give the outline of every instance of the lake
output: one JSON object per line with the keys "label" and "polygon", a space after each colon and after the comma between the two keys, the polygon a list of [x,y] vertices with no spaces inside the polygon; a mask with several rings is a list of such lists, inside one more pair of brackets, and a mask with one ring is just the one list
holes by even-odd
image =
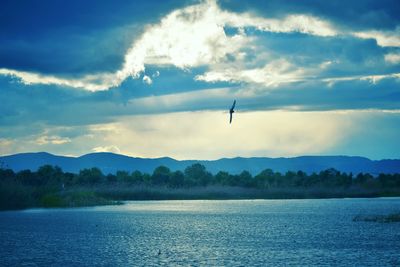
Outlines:
{"label": "lake", "polygon": [[377,198],[371,199],[270,200],[225,200],[221,201],[207,200],[175,201],[132,201],[120,206],[105,206],[85,208],[57,209],[33,209],[21,211],[0,212],[0,266],[7,266],[191,266],[363,266],[400,266],[400,223],[354,222],[353,217],[357,215],[384,215],[400,211],[400,198]]}

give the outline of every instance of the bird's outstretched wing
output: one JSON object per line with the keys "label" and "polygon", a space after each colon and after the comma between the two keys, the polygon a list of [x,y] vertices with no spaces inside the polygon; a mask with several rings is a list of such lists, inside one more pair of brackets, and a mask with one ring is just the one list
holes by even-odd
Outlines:
{"label": "bird's outstretched wing", "polygon": [[235,107],[236,101],[235,99],[231,108],[232,111]]}
{"label": "bird's outstretched wing", "polygon": [[230,113],[230,124],[232,121],[232,113]]}

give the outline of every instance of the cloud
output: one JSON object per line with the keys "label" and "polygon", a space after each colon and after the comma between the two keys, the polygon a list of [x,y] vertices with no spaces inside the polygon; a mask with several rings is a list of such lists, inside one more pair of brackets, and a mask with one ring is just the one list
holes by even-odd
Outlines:
{"label": "cloud", "polygon": [[396,79],[394,80],[400,79],[400,73],[393,73],[393,74],[373,75],[366,75],[346,76],[343,77],[325,78],[321,80],[325,82],[331,87],[334,83],[338,82],[349,81],[359,80],[360,81],[368,81],[374,84],[384,79]]}
{"label": "cloud", "polygon": [[[0,155],[29,152],[40,152],[45,151],[56,154],[77,156],[89,153],[93,151],[93,148],[100,147],[99,144],[102,144],[102,135],[100,132],[93,130],[89,127],[76,126],[74,127],[62,127],[49,124],[43,124],[35,131],[27,131],[15,135],[11,133],[10,135],[2,128],[1,130],[8,138],[0,138]],[[103,146],[105,151],[108,147],[108,150],[118,153],[117,149],[113,149],[111,145],[108,144]],[[9,127],[6,129],[13,131],[16,127]]]}
{"label": "cloud", "polygon": [[[314,110],[359,109],[377,109],[390,110],[399,108],[400,96],[398,90],[400,79],[399,75],[389,75],[371,76],[359,75],[318,79],[311,79],[299,82],[287,83],[282,83],[278,90],[267,90],[261,85],[243,84],[221,87],[217,83],[214,88],[203,89],[197,88],[191,91],[186,91],[184,83],[179,90],[168,90],[162,87],[168,82],[163,82],[158,91],[153,90],[158,85],[156,80],[150,90],[141,80],[137,82],[143,87],[130,86],[126,89],[119,88],[103,92],[90,93],[85,91],[75,90],[69,90],[55,86],[25,85],[14,81],[10,78],[0,79],[0,99],[2,103],[0,107],[0,130],[2,138],[13,138],[31,135],[30,140],[35,140],[42,136],[60,136],[72,139],[79,135],[84,135],[87,125],[104,124],[115,121],[123,116],[206,110],[228,110],[232,99],[238,99],[238,109],[247,111],[283,109],[288,110]],[[58,131],[44,132],[50,126],[62,127]],[[137,87],[143,90],[144,94],[136,94]],[[93,147],[102,146],[96,143]],[[163,90],[170,92],[162,94]],[[61,134],[68,132],[68,136]],[[177,87],[172,83],[172,88]],[[170,75],[161,75],[165,77]]]}
{"label": "cloud", "polygon": [[400,26],[399,26],[393,31],[377,31],[377,30],[358,32],[354,32],[353,34],[357,37],[365,39],[375,39],[378,45],[384,47],[400,47]]}
{"label": "cloud", "polygon": [[[210,157],[246,155],[294,155],[298,153],[338,153],[374,155],[397,155],[394,146],[398,133],[400,101],[399,28],[398,3],[394,0],[360,4],[350,1],[332,1],[319,5],[307,1],[283,2],[278,0],[242,2],[234,1],[186,1],[184,7],[182,1],[155,3],[151,2],[114,4],[68,3],[62,7],[73,7],[68,14],[50,12],[61,7],[53,1],[44,0],[35,14],[25,6],[9,3],[11,12],[0,18],[0,29],[6,33],[0,39],[0,154],[30,151],[49,151],[55,153],[78,155],[93,151],[110,151],[143,156]],[[226,129],[226,112],[233,99],[237,99],[237,111],[233,120],[241,122]],[[91,11],[92,16],[82,16],[82,10]]]}
{"label": "cloud", "polygon": [[114,78],[112,74],[103,74],[87,75],[82,78],[78,79],[74,79],[60,78],[55,76],[49,75],[44,75],[36,73],[20,71],[6,69],[2,68],[0,71],[0,75],[14,76],[20,79],[22,83],[29,85],[32,84],[40,84],[49,85],[53,84],[75,88],[79,88],[84,89],[91,91],[106,90],[115,85]]}
{"label": "cloud", "polygon": [[101,146],[93,148],[93,151],[96,152],[106,152],[117,153],[117,154],[121,153],[120,149],[116,146],[112,145],[110,146]]}
{"label": "cloud", "polygon": [[149,76],[145,75],[144,75],[142,80],[143,80],[144,83],[150,85],[152,84],[152,80]]}
{"label": "cloud", "polygon": [[391,64],[399,64],[400,62],[400,52],[396,53],[391,53],[385,54],[384,58],[386,62],[390,63]]}
{"label": "cloud", "polygon": [[59,145],[69,143],[71,142],[71,139],[69,138],[65,138],[58,136],[48,136],[44,135],[46,136],[41,136],[38,138],[37,138],[35,142],[39,145],[45,145],[50,144]]}
{"label": "cloud", "polygon": [[135,156],[148,157],[155,157],[170,156],[181,159],[193,158],[200,159],[220,158],[226,156],[256,156],[299,155],[305,153],[323,153],[340,141],[346,133],[341,130],[347,123],[344,115],[333,113],[308,113],[279,111],[269,112],[263,112],[235,113],[233,125],[228,124],[228,114],[217,111],[215,112],[188,112],[156,115],[134,116],[126,117],[108,125],[112,129],[118,129],[119,135],[114,134],[114,130],[102,132],[102,143],[107,144],[113,144],[121,148],[121,153]]}
{"label": "cloud", "polygon": [[[149,27],[139,40],[135,41],[125,58],[124,68],[118,72],[119,79],[123,80],[130,75],[136,77],[145,70],[145,64],[163,65],[168,64],[184,69],[206,65],[213,65],[225,61],[227,56],[246,53],[244,49],[251,47],[254,38],[245,34],[244,27],[253,27],[261,31],[278,32],[297,32],[321,36],[332,36],[337,33],[329,23],[318,18],[305,15],[290,15],[280,20],[260,18],[248,13],[240,14],[221,10],[214,0],[205,2],[174,11],[162,19],[160,23]],[[239,28],[238,32],[230,36],[226,34],[225,27],[232,27]]]}
{"label": "cloud", "polygon": [[[71,129],[46,124],[47,133],[14,138],[0,138],[0,150],[2,155],[30,151],[46,151],[57,154],[77,156],[92,152],[110,152],[143,157],[156,157],[169,156],[179,159],[214,159],[224,157],[249,156],[269,156],[273,157],[307,155],[330,155],[334,154],[355,155],[362,155],[377,159],[398,157],[397,141],[400,122],[400,110],[344,110],[314,111],[310,112],[281,110],[244,112],[239,105],[232,124],[228,123],[229,113],[221,111],[182,112],[163,114],[154,114],[118,117],[114,122],[90,125],[80,134],[70,138],[70,142],[57,144],[51,142],[69,136]],[[42,143],[34,141],[45,135],[46,142]]]}
{"label": "cloud", "polygon": [[321,3],[305,0],[292,1],[271,0],[267,1],[219,1],[219,4],[225,9],[233,10],[237,12],[242,12],[250,10],[258,15],[264,17],[281,18],[291,14],[305,14],[317,16],[329,21],[343,29],[391,29],[400,24],[400,19],[398,15],[400,10],[397,0],[373,1],[361,1],[363,3],[351,1],[325,1]]}
{"label": "cloud", "polygon": [[[11,139],[7,138],[0,138],[0,155],[5,155],[13,153],[15,151],[12,149],[12,145],[14,144],[14,141]],[[0,162],[0,167],[2,167],[1,164]]]}
{"label": "cloud", "polygon": [[174,0],[165,0],[161,2],[147,1],[128,1],[124,0],[117,3],[98,2],[94,0],[89,0],[80,3],[73,1],[62,3],[50,0],[44,0],[34,4],[27,2],[23,5],[12,2],[2,3],[2,10],[7,10],[0,18],[0,68],[10,69],[72,78],[81,77],[89,74],[114,72],[121,67],[125,53],[136,36],[140,36],[144,30],[143,25],[159,21],[160,17],[182,6],[182,2]]}
{"label": "cloud", "polygon": [[[264,67],[247,66],[247,57],[259,54],[262,48],[257,46],[255,42],[258,38],[257,32],[266,32],[291,34],[296,33],[321,37],[339,37],[346,34],[365,39],[375,39],[380,46],[400,46],[399,27],[393,31],[346,31],[338,29],[330,22],[316,16],[307,14],[288,14],[280,18],[268,18],[249,12],[239,13],[221,9],[215,0],[209,0],[175,10],[163,17],[159,23],[145,26],[143,34],[135,39],[125,55],[121,69],[113,72],[103,72],[87,74],[77,78],[63,78],[56,76],[5,68],[1,69],[0,74],[17,76],[23,82],[27,84],[54,84],[84,89],[92,91],[104,90],[118,86],[129,77],[139,78],[149,64],[159,66],[170,65],[185,70],[202,66],[207,66],[213,70],[197,76],[197,80],[208,81],[229,81],[252,82],[270,85],[278,84],[284,79],[298,81],[301,70],[288,73],[284,65],[281,74],[277,71],[269,72],[270,63],[264,62]],[[226,69],[216,69],[228,63],[242,67],[238,70],[234,68]],[[146,74],[142,80],[149,84],[152,79]],[[262,75],[270,77],[271,81],[259,81]],[[227,28],[235,28],[236,32],[232,34],[227,34]],[[239,71],[238,76],[234,77],[233,72]],[[249,33],[248,29],[255,29],[255,32]],[[234,62],[229,60],[234,56]]]}
{"label": "cloud", "polygon": [[295,66],[285,59],[280,59],[267,63],[263,68],[243,69],[232,67],[223,68],[213,71],[206,72],[205,74],[196,76],[195,80],[210,82],[224,81],[231,82],[244,82],[264,85],[266,87],[276,87],[282,84],[287,83],[299,82],[305,79],[305,75],[308,70]]}
{"label": "cloud", "polygon": [[168,64],[184,69],[186,68],[209,64],[220,61],[229,53],[235,53],[247,43],[246,38],[239,34],[231,37],[226,35],[224,31],[225,22],[217,17],[223,13],[214,1],[203,2],[203,3],[176,10],[162,19],[160,23],[147,28],[145,32],[133,45],[125,57],[125,63],[123,69],[118,72],[121,77],[136,76],[145,69],[145,64],[155,64],[159,65]]}
{"label": "cloud", "polygon": [[221,12],[222,15],[227,25],[235,27],[254,27],[261,31],[281,33],[287,33],[298,32],[300,33],[326,37],[330,36],[334,36],[338,34],[337,30],[329,22],[310,15],[296,14],[286,16],[282,19],[271,19],[256,17],[252,14],[245,13],[243,14],[238,14],[227,12]]}
{"label": "cloud", "polygon": [[[375,83],[381,80],[390,78],[399,79],[400,77],[400,73],[395,73],[378,75],[359,75],[336,77],[324,77],[318,78],[323,70],[329,67],[332,63],[332,61],[326,61],[314,66],[303,67],[297,66],[284,59],[280,59],[269,62],[263,68],[243,69],[232,66],[226,66],[226,68],[219,68],[207,72],[201,75],[196,76],[194,80],[210,82],[226,82],[237,83],[244,82],[250,84],[255,84],[262,85],[262,88],[275,88],[284,84],[287,84],[306,81],[321,81],[327,83],[330,87],[334,82],[357,80],[367,80]],[[390,54],[390,60],[397,59]]]}
{"label": "cloud", "polygon": [[[398,150],[392,146],[397,141],[397,137],[391,133],[399,127],[392,123],[400,120],[399,111],[387,113],[375,110],[353,110],[310,112],[286,111],[281,110],[253,112],[243,112],[237,111],[231,125],[228,122],[228,114],[220,111],[184,112],[179,113],[125,117],[106,125],[111,130],[102,132],[101,141],[105,146],[116,146],[121,148],[121,153],[133,156],[146,157],[152,158],[157,157],[169,156],[179,159],[215,159],[223,157],[250,156],[269,156],[273,157],[306,155],[341,154],[353,155],[363,151],[363,155],[374,157],[396,157]],[[353,145],[354,139],[366,132],[369,132],[369,137],[357,142],[357,146]],[[377,155],[374,148],[368,143],[372,142],[378,147],[383,147]],[[370,130],[379,125],[379,130]],[[382,135],[387,138],[375,138]],[[114,133],[115,128],[119,134]],[[349,150],[346,146],[353,147]]]}

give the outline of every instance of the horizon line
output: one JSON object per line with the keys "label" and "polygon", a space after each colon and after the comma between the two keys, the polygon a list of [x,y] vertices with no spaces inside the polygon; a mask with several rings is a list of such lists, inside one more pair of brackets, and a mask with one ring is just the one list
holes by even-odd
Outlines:
{"label": "horizon line", "polygon": [[372,159],[366,156],[354,155],[335,154],[329,155],[308,155],[286,156],[279,156],[275,157],[267,156],[243,156],[227,157],[223,157],[212,159],[178,159],[170,156],[150,157],[146,157],[134,156],[120,153],[104,151],[95,152],[91,152],[79,155],[80,156],[71,155],[65,154],[67,155],[57,154],[45,151],[30,151],[28,152],[22,152],[11,154],[0,155],[0,157],[6,157],[25,154],[48,154],[53,156],[73,158],[79,158],[87,155],[96,154],[110,154],[127,157],[133,158],[148,159],[156,159],[169,158],[178,161],[216,161],[226,159],[234,159],[241,158],[245,159],[258,158],[281,159],[290,159],[304,157],[339,157],[360,158],[364,158],[372,161],[391,160],[400,160],[400,158],[390,158]]}

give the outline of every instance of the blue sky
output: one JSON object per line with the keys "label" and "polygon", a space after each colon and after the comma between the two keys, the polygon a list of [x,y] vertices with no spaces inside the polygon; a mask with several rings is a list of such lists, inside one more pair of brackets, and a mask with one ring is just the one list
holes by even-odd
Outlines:
{"label": "blue sky", "polygon": [[[34,151],[47,151],[55,154],[76,156],[92,152],[107,151],[141,157],[169,156],[179,159],[214,159],[223,157],[250,156],[288,157],[303,155],[357,155],[374,159],[400,158],[400,18],[400,3],[396,1],[290,1],[177,1],[51,1],[3,1],[0,13],[0,155]],[[228,111],[233,99],[237,99],[237,111],[230,126]]]}

